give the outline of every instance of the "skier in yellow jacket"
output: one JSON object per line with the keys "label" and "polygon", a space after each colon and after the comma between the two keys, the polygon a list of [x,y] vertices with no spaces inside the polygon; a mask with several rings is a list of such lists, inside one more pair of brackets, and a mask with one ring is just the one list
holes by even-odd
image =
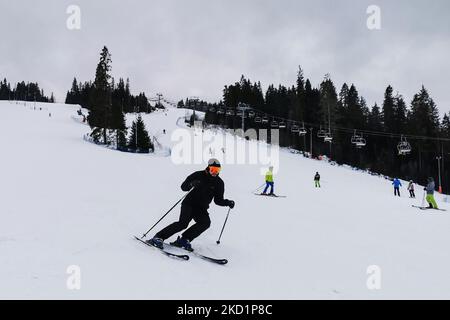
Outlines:
{"label": "skier in yellow jacket", "polygon": [[273,171],[273,166],[270,166],[268,171],[267,171],[265,176],[266,186],[262,194],[264,195],[268,194],[266,193],[270,185],[270,191],[269,195],[274,195],[274,190]]}

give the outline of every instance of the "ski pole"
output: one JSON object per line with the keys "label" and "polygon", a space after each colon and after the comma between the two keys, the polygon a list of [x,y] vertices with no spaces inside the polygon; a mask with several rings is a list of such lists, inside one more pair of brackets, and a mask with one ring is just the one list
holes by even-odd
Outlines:
{"label": "ski pole", "polygon": [[253,193],[257,192],[259,190],[263,187],[264,187],[266,183],[263,183],[263,184],[253,191]]}
{"label": "ski pole", "polygon": [[231,208],[229,208],[226,218],[224,222],[224,224],[221,231],[219,238],[216,242],[218,244],[220,244],[220,240],[226,224],[228,219],[228,218]]}
{"label": "ski pole", "polygon": [[159,223],[162,219],[174,209],[176,205],[184,199],[193,189],[192,189],[187,193],[171,207],[156,223],[145,233],[143,235],[141,238],[141,239],[145,238],[148,233]]}

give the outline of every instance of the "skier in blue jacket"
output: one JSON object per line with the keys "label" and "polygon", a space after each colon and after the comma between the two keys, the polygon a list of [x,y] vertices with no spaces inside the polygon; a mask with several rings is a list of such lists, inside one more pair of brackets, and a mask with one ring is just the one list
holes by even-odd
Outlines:
{"label": "skier in blue jacket", "polygon": [[400,198],[400,189],[399,189],[402,185],[399,179],[398,178],[394,178],[394,181],[393,179],[392,185],[394,185],[394,196],[398,195]]}

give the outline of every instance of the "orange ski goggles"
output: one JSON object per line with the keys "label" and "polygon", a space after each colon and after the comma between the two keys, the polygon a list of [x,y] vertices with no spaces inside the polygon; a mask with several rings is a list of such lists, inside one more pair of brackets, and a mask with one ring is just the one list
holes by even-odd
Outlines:
{"label": "orange ski goggles", "polygon": [[218,175],[220,173],[221,169],[221,167],[211,166],[207,167],[209,168],[209,173],[214,176]]}

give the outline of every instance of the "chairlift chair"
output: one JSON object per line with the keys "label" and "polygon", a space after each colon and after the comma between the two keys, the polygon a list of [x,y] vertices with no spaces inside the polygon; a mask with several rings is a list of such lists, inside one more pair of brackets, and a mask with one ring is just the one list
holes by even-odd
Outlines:
{"label": "chairlift chair", "polygon": [[307,131],[304,125],[304,123],[303,123],[301,128],[299,128],[299,135],[302,136],[306,135],[307,133]]}
{"label": "chairlift chair", "polygon": [[300,129],[298,125],[293,125],[291,128],[291,132],[294,133],[299,133]]}
{"label": "chairlift chair", "polygon": [[355,144],[356,147],[359,148],[366,146],[366,140],[362,137],[360,137],[356,139]]}
{"label": "chairlift chair", "polygon": [[317,137],[320,138],[325,138],[327,134],[326,131],[320,128],[317,134]]}
{"label": "chairlift chair", "polygon": [[254,122],[257,123],[261,123],[262,122],[261,117],[258,116],[254,118]]}
{"label": "chairlift chair", "polygon": [[401,140],[397,146],[397,148],[400,156],[401,155],[406,155],[410,153],[411,151],[411,146],[408,141],[407,141],[405,137],[404,138],[402,135]]}
{"label": "chairlift chair", "polygon": [[354,133],[351,138],[351,142],[352,144],[356,144],[358,140],[358,139],[362,137],[362,135],[358,135],[356,130],[354,130]]}
{"label": "chairlift chair", "polygon": [[279,124],[279,128],[281,129],[285,129],[286,127],[286,123],[283,121],[282,120]]}
{"label": "chairlift chair", "polygon": [[272,120],[271,124],[271,128],[275,128],[273,129],[278,128],[279,128],[278,122],[276,120]]}
{"label": "chairlift chair", "polygon": [[327,133],[326,133],[324,137],[322,138],[324,138],[324,142],[326,142],[331,143],[333,139],[331,133],[329,132]]}
{"label": "chairlift chair", "polygon": [[269,121],[268,117],[266,116],[265,115],[262,119],[262,123],[268,123]]}

